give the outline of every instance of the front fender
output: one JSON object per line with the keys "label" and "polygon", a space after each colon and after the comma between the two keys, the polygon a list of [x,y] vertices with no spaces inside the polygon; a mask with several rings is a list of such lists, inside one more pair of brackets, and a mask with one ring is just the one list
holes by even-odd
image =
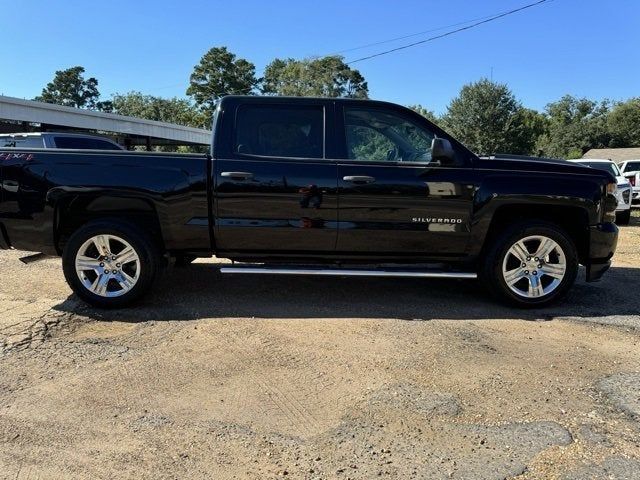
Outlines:
{"label": "front fender", "polygon": [[575,222],[577,213],[589,225],[594,225],[600,222],[602,203],[602,188],[600,180],[584,175],[556,175],[548,173],[523,172],[519,173],[510,172],[502,174],[493,174],[485,177],[476,192],[474,198],[471,219],[471,238],[469,249],[471,255],[480,253],[495,220],[502,210],[509,209],[509,218],[566,219],[566,223]]}

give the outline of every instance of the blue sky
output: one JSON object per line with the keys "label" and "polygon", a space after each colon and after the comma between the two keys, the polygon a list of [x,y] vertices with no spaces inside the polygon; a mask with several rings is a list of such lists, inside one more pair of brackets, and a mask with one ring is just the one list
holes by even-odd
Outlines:
{"label": "blue sky", "polygon": [[[302,57],[329,54],[375,42],[445,26],[522,6],[533,0],[332,0],[204,1],[135,0],[87,1],[0,0],[3,21],[0,54],[4,66],[0,81],[0,94],[24,98],[37,96],[56,70],[82,64],[97,79],[103,98],[133,90],[160,96],[184,96],[192,68],[209,47],[225,45],[236,54],[256,63],[258,74],[275,57]],[[508,84],[524,105],[539,109],[567,93],[597,99],[623,99],[640,94],[640,0],[556,0],[472,30],[386,56],[355,64],[368,80],[371,97],[406,104],[419,103],[441,114],[463,84],[487,76]],[[428,35],[343,53],[349,60],[433,35]]]}

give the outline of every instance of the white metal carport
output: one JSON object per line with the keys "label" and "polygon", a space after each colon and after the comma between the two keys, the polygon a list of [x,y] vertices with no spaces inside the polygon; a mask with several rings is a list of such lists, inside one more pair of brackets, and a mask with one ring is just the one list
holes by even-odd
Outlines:
{"label": "white metal carport", "polygon": [[69,129],[112,133],[123,139],[125,143],[132,145],[145,145],[149,147],[153,145],[208,145],[211,140],[211,132],[207,130],[126,116],[69,107],[46,103],[4,96],[0,96],[0,123],[7,120],[0,131],[25,131],[29,124],[40,124],[44,130]]}

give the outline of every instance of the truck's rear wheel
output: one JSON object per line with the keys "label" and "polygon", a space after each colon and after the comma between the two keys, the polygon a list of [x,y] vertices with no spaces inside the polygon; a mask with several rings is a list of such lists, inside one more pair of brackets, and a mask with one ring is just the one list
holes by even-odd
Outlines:
{"label": "truck's rear wheel", "polygon": [[150,289],[158,273],[161,263],[156,248],[146,235],[132,225],[115,221],[98,221],[87,224],[72,235],[65,246],[63,254],[63,267],[66,280],[75,293],[89,304],[102,308],[115,308],[125,306],[138,299]]}
{"label": "truck's rear wheel", "polygon": [[495,295],[511,304],[522,307],[543,307],[563,297],[573,284],[577,275],[578,263],[576,248],[569,236],[560,228],[553,224],[542,222],[517,224],[508,229],[496,239],[486,255],[481,274],[488,289]]}

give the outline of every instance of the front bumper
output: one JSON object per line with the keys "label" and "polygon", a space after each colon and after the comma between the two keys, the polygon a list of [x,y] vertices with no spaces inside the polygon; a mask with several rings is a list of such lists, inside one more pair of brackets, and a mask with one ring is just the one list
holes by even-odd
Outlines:
{"label": "front bumper", "polygon": [[633,187],[632,194],[631,193],[632,199],[632,203],[635,204],[640,203],[640,188]]}
{"label": "front bumper", "polygon": [[587,282],[594,282],[600,280],[604,273],[610,268],[611,260],[616,249],[619,229],[614,223],[603,223],[590,227],[589,256],[586,266],[586,278]]}

